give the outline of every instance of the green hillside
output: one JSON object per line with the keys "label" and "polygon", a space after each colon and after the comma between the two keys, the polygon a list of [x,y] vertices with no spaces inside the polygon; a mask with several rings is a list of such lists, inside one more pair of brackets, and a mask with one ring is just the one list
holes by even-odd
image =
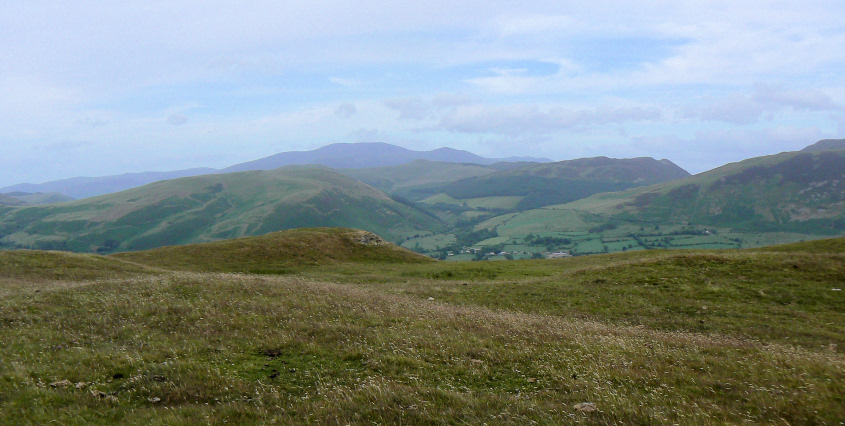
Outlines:
{"label": "green hillside", "polygon": [[496,171],[494,167],[475,164],[452,163],[417,160],[403,165],[376,168],[356,169],[343,169],[339,172],[368,184],[389,193],[407,194],[409,189],[416,188],[426,188],[463,179],[489,174]]}
{"label": "green hillside", "polygon": [[523,197],[514,210],[523,210],[573,201],[598,193],[613,191],[686,177],[688,173],[667,160],[655,160],[651,158],[613,159],[605,157],[596,157],[549,163],[531,164],[482,176],[464,179],[436,187],[411,189],[422,197],[438,193],[442,193],[459,200],[507,196],[516,196]]}
{"label": "green hillside", "polygon": [[[36,193],[14,192],[13,193],[1,194],[21,201],[22,203],[17,205],[32,205],[49,204],[70,201],[74,200],[74,198],[55,192],[47,193]],[[0,203],[3,203],[1,196],[0,198]]]}
{"label": "green hillside", "polygon": [[711,226],[728,227],[736,230],[755,232],[770,232],[774,231],[829,235],[845,232],[845,150],[838,151],[792,152],[756,158],[728,165],[682,180],[617,194],[605,194],[569,204],[567,208],[638,222],[671,223],[692,223]]}
{"label": "green hillside", "polygon": [[845,149],[845,139],[825,139],[817,142],[802,149],[802,152],[816,152],[820,151],[841,150]]}
{"label": "green hillside", "polygon": [[21,205],[26,204],[25,202],[19,199],[4,194],[0,194],[0,206],[17,206]]}
{"label": "green hillside", "polygon": [[631,182],[641,184],[659,183],[689,176],[688,172],[666,159],[658,160],[648,157],[617,159],[605,157],[592,157],[549,163],[536,164],[515,169],[505,172],[503,176],[531,175],[552,178],[561,178],[589,180],[611,182]]}
{"label": "green hillside", "polygon": [[[539,252],[565,251],[575,255],[662,248],[734,248],[762,246],[845,234],[845,150],[790,152],[733,163],[698,175],[654,185],[596,194],[573,202],[528,210],[489,215],[473,225],[473,231],[484,233],[485,239],[423,248],[433,254],[443,249],[454,252],[469,244],[484,248],[485,254],[494,249],[524,257]],[[416,241],[410,240],[403,245],[411,248]],[[447,202],[442,196],[437,202]]]}
{"label": "green hillside", "polygon": [[[821,141],[800,152],[790,152],[733,163],[702,174],[673,179],[688,174],[670,162],[648,158],[618,159],[599,157],[542,164],[524,163],[505,167],[421,161],[399,166],[337,172],[321,166],[293,166],[271,171],[218,174],[163,181],[115,194],[54,205],[36,206],[0,206],[0,249],[28,248],[107,253],[259,235],[284,229],[331,226],[350,227],[374,232],[409,249],[446,260],[519,259],[565,252],[576,255],[667,248],[743,248],[822,238],[845,233],[844,149],[837,140]],[[390,191],[390,196],[374,187]]]}
{"label": "green hillside", "polygon": [[375,232],[392,240],[411,234],[437,227],[439,221],[423,211],[395,201],[382,192],[323,167],[290,167],[275,170],[208,175],[163,181],[118,193],[55,205],[8,208],[0,211],[0,247],[17,248],[57,249],[84,252],[105,252],[135,250],[255,235],[291,228],[323,226],[346,226]]}
{"label": "green hillside", "polygon": [[[845,292],[845,238],[755,250],[654,251],[515,262],[421,262],[388,245],[361,244],[377,238],[356,231],[319,229],[286,232],[263,237],[107,256],[25,251],[0,254],[0,424],[273,424],[574,424],[835,424],[845,417]],[[275,246],[313,249],[321,264],[283,275],[248,273],[254,266],[298,255]],[[347,259],[330,259],[333,253],[346,253]],[[341,248],[319,253],[324,246]]]}
{"label": "green hillside", "polygon": [[[402,242],[402,246],[443,258],[448,257],[448,253],[459,254],[455,259],[466,260],[475,258],[465,252],[467,246],[474,245],[479,250],[485,246],[495,246],[495,250],[506,251],[515,258],[536,256],[537,252],[557,250],[559,245],[548,249],[553,243],[569,238],[550,231],[545,224],[529,231],[509,233],[502,227],[497,228],[501,218],[510,217],[517,213],[589,197],[593,194],[611,192],[687,176],[687,172],[667,160],[657,160],[650,158],[616,159],[596,157],[550,163],[528,164],[506,168],[496,172],[443,184],[408,188],[405,194],[436,214],[443,221],[451,225],[445,232],[433,235],[423,234]],[[526,243],[523,239],[528,233],[543,233],[537,240]],[[603,252],[603,246],[582,248],[584,253]],[[495,235],[496,228],[501,237]]]}

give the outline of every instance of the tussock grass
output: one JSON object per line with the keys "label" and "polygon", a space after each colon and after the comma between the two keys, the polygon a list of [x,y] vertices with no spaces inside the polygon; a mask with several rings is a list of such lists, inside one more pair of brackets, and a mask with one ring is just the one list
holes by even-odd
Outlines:
{"label": "tussock grass", "polygon": [[[580,257],[556,260],[530,260],[510,262],[441,262],[436,264],[383,267],[376,271],[356,265],[342,265],[305,273],[316,279],[332,279],[375,287],[383,291],[465,305],[478,305],[497,309],[596,320],[628,325],[642,325],[659,329],[726,334],[743,338],[764,340],[819,348],[834,345],[840,352],[845,346],[845,293],[836,290],[845,280],[845,239],[820,242],[828,249],[803,251],[714,250],[680,251],[654,251]],[[841,250],[834,253],[837,243]]]}
{"label": "tussock grass", "polygon": [[20,250],[16,251],[0,251],[0,279],[10,279],[15,278],[33,280],[37,279],[56,280],[82,280],[113,276],[123,276],[131,274],[161,270],[154,267],[139,265],[109,257],[66,252],[52,251]]}
{"label": "tussock grass", "polygon": [[20,251],[0,251],[0,298],[23,292],[36,292],[74,287],[90,284],[98,279],[130,276],[163,271],[157,268],[102,256],[53,251],[18,250]]}
{"label": "tussock grass", "polygon": [[[142,270],[58,279],[68,285],[41,292],[11,291],[0,300],[0,423],[281,423],[369,424],[374,423],[560,424],[565,423],[615,424],[834,423],[845,417],[845,356],[841,349],[843,296],[830,288],[843,280],[843,252],[803,250],[782,252],[732,251],[654,252],[552,261],[405,264],[385,263],[332,263],[286,275]],[[26,279],[33,285],[57,278],[48,268]],[[581,412],[574,407],[583,401],[595,404],[596,412]]]}

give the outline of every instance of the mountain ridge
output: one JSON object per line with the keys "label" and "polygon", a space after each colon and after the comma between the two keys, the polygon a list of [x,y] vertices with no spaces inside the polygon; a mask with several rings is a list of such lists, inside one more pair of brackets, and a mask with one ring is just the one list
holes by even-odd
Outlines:
{"label": "mountain ridge", "polygon": [[[366,142],[364,143],[337,143],[328,145],[309,151],[297,151],[283,152],[259,159],[234,165],[220,170],[224,172],[255,170],[269,170],[288,165],[301,164],[318,164],[337,169],[352,169],[382,167],[406,164],[415,160],[424,160],[442,162],[484,164],[490,164],[507,160],[486,158],[467,151],[447,147],[443,147],[428,151],[417,151],[390,144],[378,142]],[[511,157],[519,161],[525,161],[525,158]],[[536,161],[543,161],[547,159],[532,159]]]}
{"label": "mountain ridge", "polygon": [[455,199],[468,199],[490,197],[523,197],[514,208],[523,210],[572,201],[597,193],[622,190],[632,187],[671,180],[689,176],[687,172],[668,160],[657,160],[650,157],[641,157],[630,159],[617,159],[605,157],[591,157],[550,163],[532,164],[455,181],[444,185],[409,189],[418,192],[423,196],[431,196],[441,193]]}
{"label": "mountain ridge", "polygon": [[730,164],[687,178],[630,190],[614,194],[598,194],[593,197],[576,201],[560,207],[621,217],[640,217],[659,218],[678,223],[685,222],[753,231],[792,230],[812,233],[833,234],[845,231],[845,150],[801,150],[753,158]]}
{"label": "mountain ridge", "polygon": [[0,188],[0,192],[54,193],[59,193],[77,199],[86,198],[120,191],[164,180],[208,174],[218,173],[218,170],[210,168],[194,168],[181,170],[162,172],[142,172],[96,177],[76,177],[47,182],[39,184],[23,183]]}
{"label": "mountain ridge", "polygon": [[75,177],[36,184],[28,183],[20,183],[0,188],[0,193],[12,192],[45,193],[55,192],[78,199],[113,193],[163,180],[210,174],[257,170],[269,170],[288,165],[298,165],[317,164],[337,168],[359,168],[380,167],[404,164],[419,159],[434,161],[461,163],[488,164],[531,161],[536,162],[553,161],[548,159],[528,157],[486,158],[466,151],[445,147],[429,151],[414,151],[391,144],[374,142],[376,143],[352,143],[332,144],[308,151],[297,151],[283,152],[259,159],[237,164],[220,169],[203,167],[172,171],[128,173],[96,177]]}
{"label": "mountain ridge", "polygon": [[802,149],[801,151],[806,152],[812,152],[832,150],[838,150],[845,149],[845,139],[825,139],[817,142]]}

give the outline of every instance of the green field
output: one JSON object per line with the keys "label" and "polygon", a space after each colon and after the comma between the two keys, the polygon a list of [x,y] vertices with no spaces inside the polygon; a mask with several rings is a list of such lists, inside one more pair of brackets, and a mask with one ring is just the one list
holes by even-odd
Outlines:
{"label": "green field", "polygon": [[433,252],[438,250],[441,248],[454,244],[456,240],[454,234],[433,234],[412,238],[405,241],[400,245],[406,248],[420,252]]}
{"label": "green field", "polygon": [[500,262],[435,262],[396,247],[361,231],[318,229],[271,234],[264,237],[105,256],[36,251],[3,251],[0,259],[0,424],[185,424],[190,423],[487,424],[836,424],[845,417],[845,238],[747,250],[654,250],[561,259]]}

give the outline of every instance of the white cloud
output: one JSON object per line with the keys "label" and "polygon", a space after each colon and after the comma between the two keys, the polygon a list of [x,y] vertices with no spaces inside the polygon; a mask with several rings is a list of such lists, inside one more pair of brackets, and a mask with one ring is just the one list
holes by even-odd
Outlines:
{"label": "white cloud", "polygon": [[389,108],[398,112],[400,120],[421,120],[429,117],[432,113],[434,109],[432,105],[421,98],[414,97],[410,98],[403,98],[387,99],[383,101],[384,105]]}
{"label": "white cloud", "polygon": [[582,24],[576,19],[569,15],[530,14],[528,15],[506,16],[501,17],[494,25],[499,34],[504,37],[520,35],[535,35],[539,33],[544,33],[566,31],[571,31],[576,28],[582,28]]}
{"label": "white cloud", "polygon": [[357,79],[349,78],[332,77],[328,80],[334,84],[348,88],[354,88],[360,86],[361,82]]}
{"label": "white cloud", "polygon": [[622,107],[602,106],[595,108],[578,110],[559,107],[541,108],[536,105],[529,105],[487,106],[483,105],[463,106],[444,114],[439,121],[438,128],[450,131],[470,133],[495,133],[508,135],[531,134],[541,135],[574,128],[583,128],[595,125],[647,120],[659,120],[663,113],[656,107]]}
{"label": "white cloud", "polygon": [[186,115],[182,113],[175,113],[170,115],[169,115],[166,120],[168,124],[177,126],[180,125],[187,123],[188,119],[187,115]]}
{"label": "white cloud", "polygon": [[696,104],[686,107],[685,116],[689,118],[699,118],[705,120],[711,120],[720,121],[737,124],[748,124],[756,122],[763,113],[767,111],[767,106],[756,101],[750,96],[742,94],[735,94],[723,99],[714,101],[701,105]]}
{"label": "white cloud", "polygon": [[504,94],[520,94],[535,90],[542,85],[542,82],[547,78],[526,75],[526,69],[505,69],[495,68],[490,70],[495,74],[494,76],[473,78],[467,80],[467,82],[493,93]]}
{"label": "white cloud", "polygon": [[356,142],[385,142],[390,140],[390,136],[383,131],[376,129],[368,129],[362,128],[351,132],[347,135],[347,139]]}
{"label": "white cloud", "polygon": [[754,123],[765,117],[772,118],[774,114],[789,109],[796,111],[842,111],[844,107],[834,102],[832,98],[815,89],[800,89],[786,90],[781,87],[757,84],[751,92],[735,93],[721,99],[704,101],[706,103],[689,105],[685,108],[684,115],[689,118],[697,118],[737,124],[747,124]]}
{"label": "white cloud", "polygon": [[337,108],[334,110],[334,114],[345,118],[349,118],[353,116],[357,111],[356,107],[353,103],[345,102],[337,106]]}
{"label": "white cloud", "polygon": [[844,110],[842,106],[835,103],[831,97],[815,89],[806,89],[786,90],[781,87],[776,87],[761,85],[757,85],[754,89],[753,99],[758,102],[766,104],[790,107],[796,110],[821,111],[839,111]]}

